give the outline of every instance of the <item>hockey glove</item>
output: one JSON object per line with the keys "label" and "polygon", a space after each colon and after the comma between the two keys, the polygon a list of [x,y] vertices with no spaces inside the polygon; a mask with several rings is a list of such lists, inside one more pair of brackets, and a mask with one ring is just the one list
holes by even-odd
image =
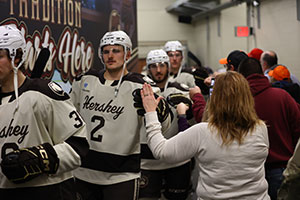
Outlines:
{"label": "hockey glove", "polygon": [[173,107],[176,108],[176,107],[179,103],[183,103],[190,107],[192,106],[192,104],[191,100],[184,95],[180,93],[172,93],[174,94],[170,94],[167,98],[167,102]]}
{"label": "hockey glove", "polygon": [[[161,99],[156,109],[159,121],[162,122],[166,120],[170,112],[170,109],[165,99]],[[134,106],[137,110],[138,115],[143,116],[144,116],[145,112],[142,101],[141,95],[140,93],[141,89],[135,89],[132,94],[134,98]],[[155,98],[159,97],[158,96],[158,95],[154,93]]]}
{"label": "hockey glove", "polygon": [[5,155],[6,149],[10,148],[9,146],[6,148],[3,147],[2,152],[2,159],[1,166],[3,174],[11,181],[14,183],[23,183],[33,179],[37,177],[43,173],[50,174],[55,174],[58,168],[59,164],[59,159],[53,147],[49,143],[45,143],[40,145],[28,148],[20,149],[15,149],[11,152]]}
{"label": "hockey glove", "polygon": [[205,78],[209,77],[208,76],[208,74],[205,69],[195,69],[197,70],[193,71],[193,75],[195,80],[196,87],[197,86],[201,89],[201,93],[204,95],[208,95],[209,93],[209,88],[204,82]]}
{"label": "hockey glove", "polygon": [[141,89],[137,88],[139,89],[134,90],[132,93],[134,102],[134,106],[137,110],[137,114],[141,116],[144,116],[145,112],[142,101],[141,95],[140,93]]}
{"label": "hockey glove", "polygon": [[172,93],[174,94],[170,94],[167,98],[167,102],[173,107],[176,108],[179,103],[183,103],[187,105],[189,108],[186,113],[187,117],[187,119],[191,119],[193,117],[192,110],[192,101],[188,98],[182,94],[180,93]]}

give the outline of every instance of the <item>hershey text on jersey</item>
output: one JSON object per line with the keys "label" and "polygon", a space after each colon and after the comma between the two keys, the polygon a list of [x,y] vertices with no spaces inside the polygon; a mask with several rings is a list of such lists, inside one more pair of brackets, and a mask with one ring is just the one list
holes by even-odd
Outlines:
{"label": "hershey text on jersey", "polygon": [[20,145],[23,141],[25,137],[29,132],[28,129],[29,125],[18,125],[12,126],[14,119],[11,119],[11,120],[8,126],[4,126],[0,131],[0,138],[5,138],[9,137],[16,136],[20,135],[20,139],[19,137],[18,142]]}
{"label": "hershey text on jersey", "polygon": [[119,106],[111,105],[111,104],[113,100],[110,100],[107,104],[105,103],[91,102],[91,100],[95,97],[93,96],[89,97],[88,94],[85,98],[85,101],[83,105],[83,109],[94,110],[94,111],[103,112],[112,113],[112,114],[116,113],[113,118],[115,120],[123,113],[124,107],[125,106]]}

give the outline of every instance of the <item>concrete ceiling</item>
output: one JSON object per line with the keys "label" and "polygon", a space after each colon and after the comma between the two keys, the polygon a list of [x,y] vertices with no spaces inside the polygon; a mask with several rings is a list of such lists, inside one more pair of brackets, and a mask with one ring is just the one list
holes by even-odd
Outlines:
{"label": "concrete ceiling", "polygon": [[221,1],[224,3],[220,3],[220,0],[176,0],[175,2],[166,8],[166,11],[173,14],[178,16],[179,18],[179,22],[187,23],[191,23],[195,21],[199,20],[210,15],[214,15],[218,14],[222,10],[230,7],[235,6],[244,2],[251,2],[254,0],[228,0],[227,2]]}

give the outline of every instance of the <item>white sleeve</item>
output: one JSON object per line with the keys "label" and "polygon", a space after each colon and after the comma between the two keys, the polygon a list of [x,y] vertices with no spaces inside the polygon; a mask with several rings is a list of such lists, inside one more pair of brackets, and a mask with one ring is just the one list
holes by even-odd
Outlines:
{"label": "white sleeve", "polygon": [[193,127],[184,131],[169,139],[168,140],[164,138],[161,132],[161,126],[158,120],[156,112],[149,112],[145,114],[146,126],[146,132],[148,145],[150,148],[155,158],[163,160],[170,163],[174,163],[184,161],[191,158],[198,152],[199,144],[199,140],[197,132],[197,129]]}
{"label": "white sleeve", "polygon": [[58,156],[59,160],[59,167],[57,172],[56,173],[58,174],[73,170],[81,165],[81,158],[71,146],[65,142],[58,144],[53,146]]}
{"label": "white sleeve", "polygon": [[299,139],[295,149],[294,152],[293,156],[290,158],[288,162],[287,167],[284,171],[283,174],[285,177],[287,181],[297,179],[295,178],[299,178],[300,174],[300,139]]}

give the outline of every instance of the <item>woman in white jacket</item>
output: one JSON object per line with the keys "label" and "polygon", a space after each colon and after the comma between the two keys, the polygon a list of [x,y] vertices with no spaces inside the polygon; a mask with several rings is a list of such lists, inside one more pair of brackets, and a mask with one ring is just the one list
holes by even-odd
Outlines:
{"label": "woman in white jacket", "polygon": [[157,118],[156,111],[156,107],[160,99],[155,99],[151,88],[148,84],[144,84],[141,94],[146,114],[145,114],[148,144],[153,153],[156,158],[163,159],[168,162],[179,162],[194,157],[198,160],[199,176],[197,190],[198,199],[212,199],[216,200],[223,199],[233,199],[266,200],[270,199],[267,193],[268,184],[265,179],[264,163],[268,154],[269,145],[266,124],[257,117],[254,107],[254,101],[247,80],[239,73],[230,71],[217,76],[215,82],[212,95],[207,106],[207,122],[199,123],[169,139],[165,139],[161,133],[161,126]]}

